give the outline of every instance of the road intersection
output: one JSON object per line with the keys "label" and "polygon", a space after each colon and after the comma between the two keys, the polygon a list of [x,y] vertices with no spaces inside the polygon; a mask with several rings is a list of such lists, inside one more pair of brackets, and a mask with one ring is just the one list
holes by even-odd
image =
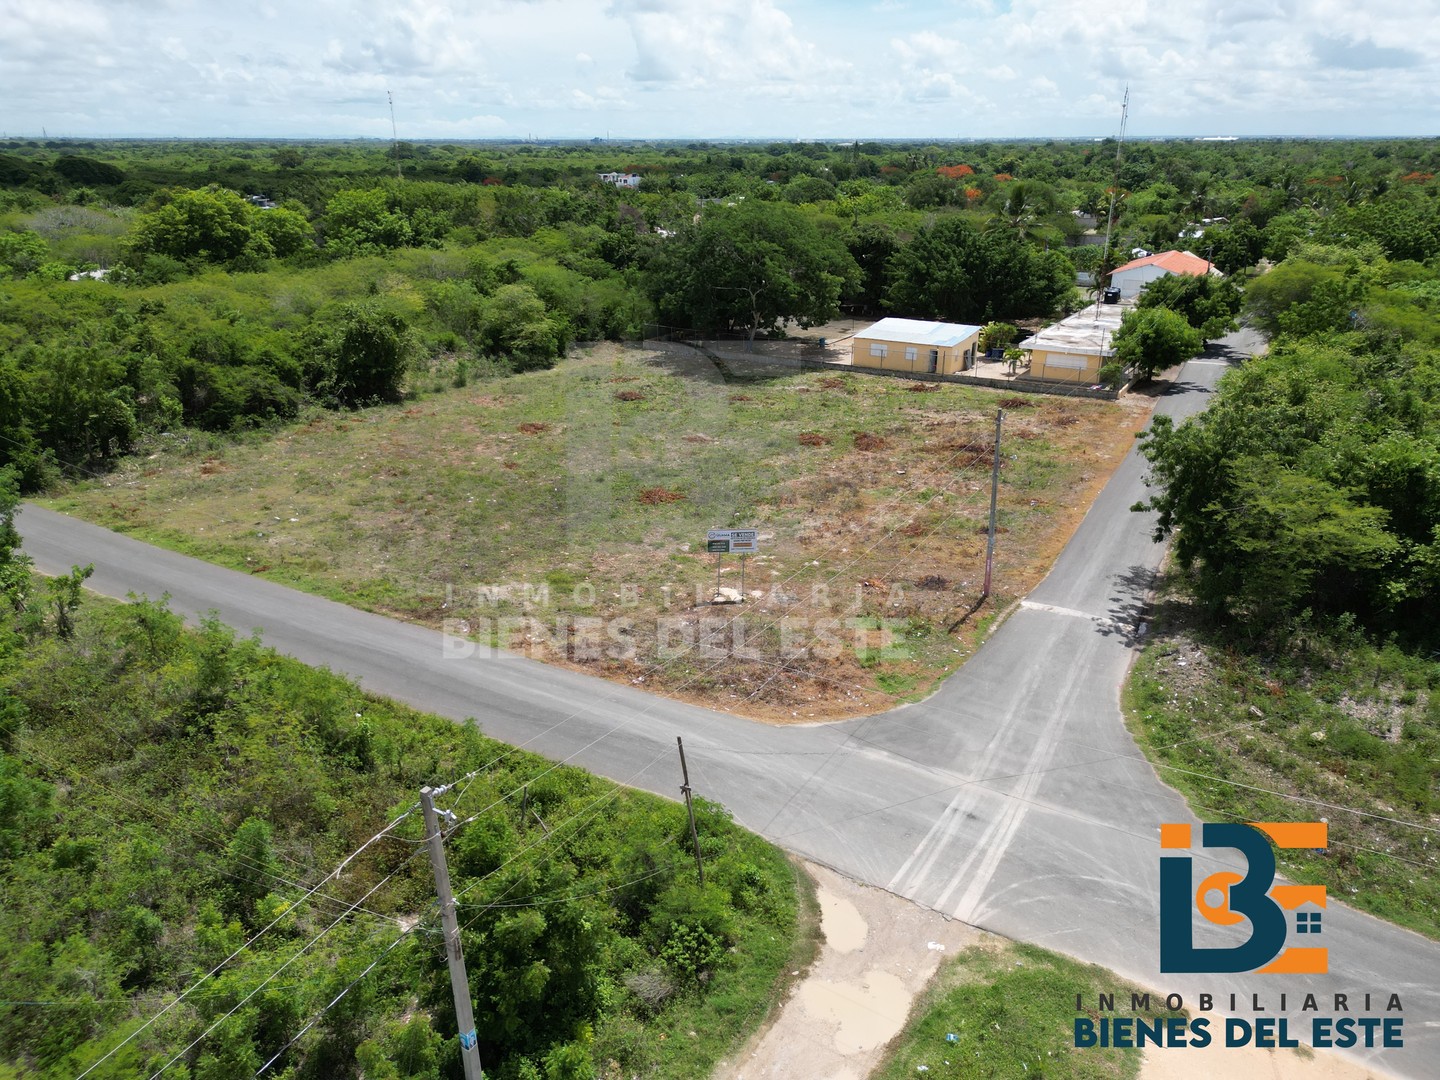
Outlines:
{"label": "road intersection", "polygon": [[[169,594],[172,609],[192,620],[209,611],[244,632],[256,627],[282,653],[353,676],[369,690],[454,719],[476,717],[486,734],[635,786],[676,796],[675,737],[683,736],[695,791],[728,807],[737,820],[798,854],[987,930],[1063,951],[1195,1006],[1198,994],[1241,995],[1237,1013],[1249,1016],[1252,993],[1274,1017],[1286,991],[1293,1031],[1311,1030],[1298,1008],[1304,993],[1352,995],[1402,996],[1405,1047],[1353,1051],[1366,1064],[1404,1077],[1440,1077],[1440,945],[1333,902],[1324,913],[1330,975],[1160,975],[1158,965],[1159,825],[1196,819],[1139,751],[1122,723],[1118,699],[1145,616],[1146,596],[1163,550],[1149,539],[1153,520],[1128,508],[1143,495],[1144,460],[1133,452],[1120,465],[1048,576],[965,665],[928,700],[880,715],[834,724],[773,728],[502,653],[447,659],[442,635],[175,554],[31,505],[17,519],[27,551],[47,574],[93,562],[92,588],[111,596]],[[1204,407],[1211,388],[1238,353],[1223,348],[1187,365],[1156,410],[1182,418]],[[1202,873],[1230,865],[1220,853],[1195,853]]]}

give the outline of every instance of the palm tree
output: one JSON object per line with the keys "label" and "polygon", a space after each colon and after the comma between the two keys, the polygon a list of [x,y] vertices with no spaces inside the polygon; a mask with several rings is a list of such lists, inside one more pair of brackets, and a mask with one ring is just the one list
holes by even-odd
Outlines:
{"label": "palm tree", "polygon": [[996,223],[1013,230],[1026,240],[1047,245],[1055,236],[1055,227],[1046,223],[1046,219],[1055,213],[1056,205],[1055,192],[1047,185],[1036,181],[1018,180],[1007,184],[999,191],[996,206]]}

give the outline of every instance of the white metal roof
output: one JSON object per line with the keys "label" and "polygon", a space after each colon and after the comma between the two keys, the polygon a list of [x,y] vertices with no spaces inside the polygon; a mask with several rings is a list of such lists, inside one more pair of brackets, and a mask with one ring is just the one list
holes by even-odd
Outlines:
{"label": "white metal roof", "polygon": [[1024,350],[1043,350],[1107,356],[1113,355],[1113,335],[1119,328],[1123,314],[1134,307],[1134,301],[1117,304],[1093,304],[1021,341],[1018,347]]}
{"label": "white metal roof", "polygon": [[893,317],[889,317],[855,333],[856,338],[874,339],[922,345],[951,347],[961,343],[979,332],[982,327],[972,325],[925,321]]}

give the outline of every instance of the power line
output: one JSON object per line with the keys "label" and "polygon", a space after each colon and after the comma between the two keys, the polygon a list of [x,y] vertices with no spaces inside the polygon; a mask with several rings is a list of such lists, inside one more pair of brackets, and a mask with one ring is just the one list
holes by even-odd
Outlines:
{"label": "power line", "polygon": [[281,1048],[252,1075],[258,1077],[265,1073],[282,1055],[321,1020],[325,1014],[341,1000],[380,963],[401,944],[408,940],[412,940],[412,930],[403,930],[401,934],[378,956],[348,984]]}
{"label": "power line", "polygon": [[[337,926],[350,914],[358,908],[359,901],[349,909],[340,915],[323,930],[298,949],[283,963],[246,995],[242,998],[230,1009],[217,1019],[198,1036],[185,1047],[173,1056],[155,1072],[151,1075],[150,1080],[154,1080],[162,1074],[173,1064],[211,1034],[222,1023],[241,1008],[282,972],[303,955]],[[361,901],[366,899],[381,888],[396,876],[412,861],[418,856],[419,852],[415,850],[404,860],[399,867],[374,885],[361,897]],[[158,1019],[158,1016],[147,1022],[144,1028]],[[134,1037],[143,1027],[129,1037]],[[412,811],[407,811],[406,816]],[[96,1066],[92,1065],[91,1070]],[[191,991],[187,990],[187,994]],[[115,1049],[119,1049],[118,1045]]]}
{"label": "power line", "polygon": [[[137,1028],[123,1040],[93,1063],[75,1079],[81,1080],[105,1061],[147,1029],[192,993],[253,944],[261,937],[280,922],[289,913],[286,911],[279,914],[264,927],[236,949],[227,957],[199,978],[193,982],[172,1001]],[[350,854],[319,883],[303,896],[297,903],[303,903],[327,881],[336,876],[357,857],[373,843],[377,842],[389,831],[414,812],[415,807],[411,807]],[[340,917],[341,920],[349,913],[357,908],[360,902],[358,900],[355,905],[351,905]],[[378,885],[368,891],[361,897],[361,901],[369,897],[379,886]],[[383,880],[380,884],[387,882],[397,873],[398,869]],[[402,863],[402,867],[415,857],[413,853]],[[174,1059],[159,1071],[163,1072]],[[311,941],[318,940],[318,936]],[[332,922],[331,927],[336,924]]]}

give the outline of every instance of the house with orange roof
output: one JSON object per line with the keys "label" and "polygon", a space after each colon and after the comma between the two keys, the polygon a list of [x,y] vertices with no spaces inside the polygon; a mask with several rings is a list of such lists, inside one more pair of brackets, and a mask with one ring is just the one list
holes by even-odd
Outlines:
{"label": "house with orange roof", "polygon": [[1209,261],[1188,251],[1171,250],[1136,259],[1117,268],[1112,272],[1110,281],[1111,287],[1120,289],[1120,298],[1133,300],[1150,281],[1172,274],[1198,276],[1207,274],[1223,276]]}

